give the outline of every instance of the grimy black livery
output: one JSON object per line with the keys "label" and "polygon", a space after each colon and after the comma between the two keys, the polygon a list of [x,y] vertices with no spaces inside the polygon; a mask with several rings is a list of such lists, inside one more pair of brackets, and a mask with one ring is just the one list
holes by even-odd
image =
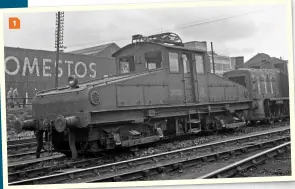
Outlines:
{"label": "grimy black livery", "polygon": [[281,120],[289,116],[289,103],[288,76],[277,69],[247,69],[243,68],[225,73],[223,77],[210,73],[210,65],[207,52],[203,50],[185,48],[179,36],[173,33],[163,33],[156,35],[145,37],[138,35],[133,36],[132,43],[120,49],[113,54],[116,64],[117,75],[110,77],[81,82],[74,76],[69,77],[68,86],[51,89],[38,92],[33,101],[33,118],[25,121],[16,120],[15,127],[18,131],[25,130],[36,131],[38,141],[37,157],[39,157],[43,142],[42,137],[45,133],[45,140],[50,141],[57,151],[76,158],[79,153],[86,152],[98,152],[111,149],[132,147],[142,144],[155,142],[167,137],[192,134],[204,131],[243,127],[246,123],[261,120],[271,123],[277,120]]}

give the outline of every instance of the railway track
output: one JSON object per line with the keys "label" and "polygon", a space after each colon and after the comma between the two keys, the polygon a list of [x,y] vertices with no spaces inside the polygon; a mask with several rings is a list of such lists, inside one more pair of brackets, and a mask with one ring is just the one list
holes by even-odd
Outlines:
{"label": "railway track", "polygon": [[[66,158],[61,158],[59,157],[54,160],[55,155],[53,158],[46,158],[59,153],[54,153],[54,154],[46,152],[41,153],[41,159],[39,159],[34,163],[36,149],[32,150],[26,151],[17,152],[19,151],[10,152],[8,156],[9,164],[9,182],[16,181],[23,179],[33,178],[37,176],[41,176],[48,175],[49,172],[51,172],[62,169],[66,169],[76,167],[80,168],[85,167],[90,164],[91,165],[101,165],[101,164],[114,162],[119,160],[115,158],[107,159],[108,158],[101,159],[101,157],[94,159],[79,159],[75,162],[67,161]],[[246,135],[244,134],[265,132],[265,130],[271,130],[267,127],[254,127],[249,130],[245,133],[239,133],[227,135],[221,135],[221,137],[214,138],[208,138],[204,141],[206,143],[218,140],[222,140],[223,138],[235,136],[241,134]],[[203,142],[194,142],[195,137],[191,137],[183,142],[187,141],[187,147],[202,144]],[[168,150],[174,150],[185,147],[185,146],[174,143],[173,148]],[[286,123],[282,124],[273,126],[272,129],[283,127]],[[170,141],[163,142],[162,140],[159,147],[163,148],[162,144],[170,143]],[[21,142],[18,140],[9,144],[22,143],[26,143],[27,141]],[[164,150],[160,150],[158,153],[167,151],[168,149]],[[118,159],[125,159],[123,153],[119,155],[124,157]],[[183,141],[184,138],[179,140],[179,142]],[[126,158],[130,160],[130,157]],[[125,155],[129,156],[128,153]]]}
{"label": "railway track", "polygon": [[12,145],[26,143],[36,142],[36,139],[34,138],[30,138],[26,139],[14,140],[9,140],[7,141],[7,145]]}
{"label": "railway track", "polygon": [[[8,151],[7,157],[9,161],[18,161],[21,159],[26,158],[31,159],[33,156],[35,159],[36,149],[37,143],[36,138],[28,138],[30,139],[13,140],[7,141],[7,153]],[[45,152],[42,148],[41,153],[42,154]]]}
{"label": "railway track", "polygon": [[8,153],[14,151],[25,150],[35,148],[37,144],[37,142],[35,138],[29,138],[31,139],[27,139],[15,140],[7,141],[7,149]]}
{"label": "railway track", "polygon": [[[289,133],[290,127],[284,127],[265,132],[263,132],[221,141],[213,142],[206,144],[158,154],[119,162],[96,166],[91,164],[91,167],[83,168],[76,167],[74,170],[64,170],[64,172],[45,176],[12,182],[8,185],[33,184],[67,183],[115,181],[122,181],[143,179],[152,175],[159,174],[166,171],[177,170],[182,170],[183,166],[189,166],[207,161],[212,161],[222,158],[226,158],[251,151],[272,147],[277,144],[290,139]],[[24,176],[25,172],[22,173]]]}
{"label": "railway track", "polygon": [[32,166],[38,164],[49,164],[50,161],[55,160],[64,160],[66,156],[59,154],[56,155],[48,156],[49,157],[44,157],[36,159],[31,159],[23,161],[9,162],[8,165],[8,172],[18,172],[18,171],[28,167],[28,166]]}
{"label": "railway track", "polygon": [[268,159],[272,158],[280,154],[285,152],[290,149],[291,142],[286,142],[280,145],[264,151],[260,153],[254,155],[232,164],[207,174],[197,178],[200,179],[221,178],[228,178],[233,176],[238,173],[248,169],[253,166],[255,166],[263,163]]}

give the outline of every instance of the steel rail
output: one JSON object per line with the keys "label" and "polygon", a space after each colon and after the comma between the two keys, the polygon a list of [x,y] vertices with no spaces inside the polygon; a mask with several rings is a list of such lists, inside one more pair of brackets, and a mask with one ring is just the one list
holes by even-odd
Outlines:
{"label": "steel rail", "polygon": [[8,175],[9,182],[10,182],[23,179],[32,178],[36,177],[37,174],[39,176],[48,174],[48,172],[56,172],[63,171],[67,169],[76,168],[80,168],[95,164],[101,164],[114,162],[111,160],[106,160],[99,157],[100,158],[95,158],[77,161],[73,162],[65,163],[62,162],[61,164],[50,166],[45,167],[37,168],[26,170],[10,173]]}
{"label": "steel rail", "polygon": [[[144,164],[148,163],[162,161],[171,158],[172,160],[174,155],[183,157],[187,152],[187,154],[194,153],[202,153],[202,151],[206,150],[210,152],[218,150],[220,148],[224,148],[230,145],[236,146],[237,145],[242,145],[248,142],[253,142],[253,140],[261,140],[263,137],[268,138],[274,135],[282,135],[287,132],[289,134],[290,127],[280,128],[275,130],[262,133],[254,134],[247,136],[237,137],[233,139],[212,142],[207,144],[196,146],[186,148],[149,156],[128,160],[114,163],[97,166],[90,167],[88,168],[70,171],[68,172],[51,175],[30,179],[13,182],[9,183],[9,185],[32,184],[47,183],[45,184],[52,183],[63,182],[70,179],[76,179],[80,177],[84,177],[88,175],[96,175],[102,179],[101,174],[106,172],[107,174],[112,170],[116,170],[133,167]],[[242,150],[252,146],[258,146],[254,144],[249,145],[245,146],[238,149],[237,150]],[[235,150],[231,150],[223,153],[230,153],[230,151],[235,151]],[[215,154],[211,156],[215,157],[217,155]],[[284,139],[277,139],[280,140],[285,140],[286,136]],[[274,143],[272,141],[266,143]],[[217,154],[221,154],[219,151]],[[143,172],[141,170],[137,172]],[[89,182],[95,182],[96,180]],[[205,158],[204,156],[200,159]]]}
{"label": "steel rail", "polygon": [[291,142],[287,142],[285,143],[280,145],[249,157],[235,163],[234,163],[222,168],[207,174],[199,177],[196,179],[200,179],[219,178],[228,178],[234,175],[239,172],[246,170],[251,167],[262,163],[266,160],[274,157],[290,149],[290,146]]}
{"label": "steel rail", "polygon": [[22,161],[10,162],[8,164],[8,172],[14,172],[18,169],[24,168],[28,166],[40,163],[45,163],[52,160],[60,160],[65,158],[65,156],[61,154],[57,154],[59,155],[47,156],[49,157],[43,157],[36,159],[31,159]]}
{"label": "steel rail", "polygon": [[[33,154],[35,159],[36,149],[33,150],[25,151],[17,151],[8,153],[7,158],[8,156],[8,159],[20,158],[26,156],[30,156],[28,155],[33,156]],[[41,150],[41,154],[45,152],[44,150]]]}
{"label": "steel rail", "polygon": [[152,166],[142,169],[135,169],[127,170],[123,172],[112,174],[101,175],[97,174],[98,175],[89,179],[86,179],[85,183],[104,182],[130,181],[146,179],[148,180],[150,176],[157,176],[163,172],[167,172],[176,171],[183,172],[183,169],[187,167],[191,167],[195,165],[217,161],[221,160],[226,159],[233,156],[233,157],[239,154],[247,153],[262,149],[263,148],[273,146],[277,143],[280,143],[290,139],[289,137],[284,137],[277,139],[246,146],[241,147],[233,149],[219,151],[214,153],[207,154],[202,156],[198,156],[188,157],[184,159],[179,158],[174,161],[166,163],[160,164],[155,164]]}
{"label": "steel rail", "polygon": [[20,144],[27,143],[37,142],[36,139],[37,138],[26,138],[28,139],[13,140],[9,140],[7,141],[7,145],[11,145],[9,146],[14,145]]}
{"label": "steel rail", "polygon": [[[107,159],[98,158],[95,158],[91,159],[79,160],[77,161],[64,163],[62,162],[57,164],[53,166],[44,166],[35,168],[25,167],[21,166],[19,170],[15,171],[14,167],[9,169],[13,171],[14,172],[9,172],[8,176],[9,182],[11,182],[38,177],[47,175],[59,172],[64,172],[72,168],[86,168],[86,167],[98,165],[115,162],[115,160],[106,158]],[[255,131],[257,132],[249,133],[243,136],[246,136],[255,133],[259,133],[263,131]],[[28,168],[23,170],[22,169],[22,168]],[[11,155],[11,159],[13,156],[15,155]],[[233,138],[235,137],[230,137]]]}
{"label": "steel rail", "polygon": [[10,145],[7,146],[7,150],[8,152],[12,151],[16,151],[22,149],[22,150],[27,149],[35,148],[37,144],[37,141],[35,142],[22,143]]}

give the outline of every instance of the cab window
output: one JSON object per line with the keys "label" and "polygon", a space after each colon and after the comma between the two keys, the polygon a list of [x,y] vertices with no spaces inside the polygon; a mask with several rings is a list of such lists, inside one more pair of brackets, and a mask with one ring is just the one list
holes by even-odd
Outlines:
{"label": "cab window", "polygon": [[179,66],[178,53],[175,53],[169,52],[169,62],[170,72],[173,73],[179,73]]}
{"label": "cab window", "polygon": [[196,54],[195,53],[195,57],[196,71],[198,73],[204,73],[204,65],[203,56]]}
{"label": "cab window", "polygon": [[149,70],[162,68],[162,55],[161,51],[150,51],[145,53],[146,68]]}
{"label": "cab window", "polygon": [[186,54],[183,54],[182,57],[183,61],[183,65],[184,73],[190,73],[190,67],[188,58]]}
{"label": "cab window", "polygon": [[134,58],[134,56],[128,56],[126,57],[121,57],[119,60],[120,69],[120,73],[129,73],[135,71]]}

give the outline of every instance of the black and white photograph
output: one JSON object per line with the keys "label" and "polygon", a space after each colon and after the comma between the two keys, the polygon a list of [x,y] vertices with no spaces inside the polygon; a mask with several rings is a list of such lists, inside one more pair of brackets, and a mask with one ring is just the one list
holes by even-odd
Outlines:
{"label": "black and white photograph", "polygon": [[87,7],[30,8],[3,12],[3,31],[4,58],[2,86],[2,118],[2,133],[6,151],[3,156],[8,186],[43,185],[74,186],[78,184],[92,184],[98,188],[107,182],[111,187],[148,181],[149,185],[177,185],[186,182],[201,183],[227,179],[231,182],[271,181],[292,180],[291,133],[294,87],[293,80],[292,9],[291,0],[273,1],[231,1],[214,2],[208,1],[180,3],[158,3],[142,5],[127,5]]}

